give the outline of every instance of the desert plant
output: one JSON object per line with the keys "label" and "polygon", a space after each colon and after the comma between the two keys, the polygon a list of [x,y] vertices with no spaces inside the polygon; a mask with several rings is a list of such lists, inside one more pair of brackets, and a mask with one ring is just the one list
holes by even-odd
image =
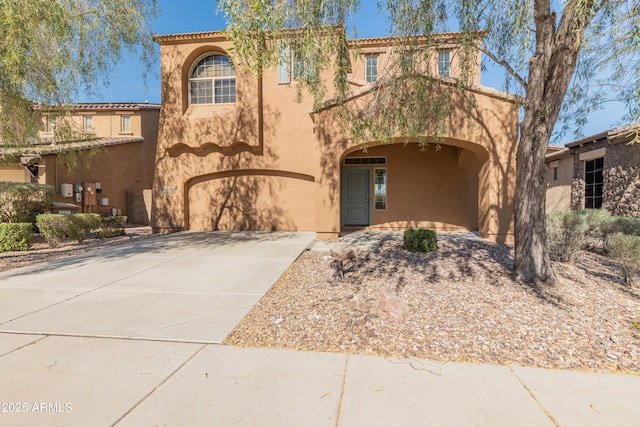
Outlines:
{"label": "desert plant", "polygon": [[567,262],[574,260],[584,244],[587,228],[584,216],[577,212],[569,212],[565,213],[555,213],[547,216],[547,242],[551,259],[556,261]]}
{"label": "desert plant", "polygon": [[36,221],[36,216],[49,211],[54,198],[54,190],[52,186],[46,185],[26,183],[0,182],[0,222],[13,223],[29,223],[34,224]]}
{"label": "desert plant", "polygon": [[113,216],[109,217],[101,217],[100,230],[97,234],[98,237],[103,238],[108,238],[121,236],[125,234],[124,226],[125,226],[127,220],[127,216]]}
{"label": "desert plant", "polygon": [[422,252],[427,253],[438,249],[436,231],[418,228],[410,228],[404,232],[403,239],[403,248],[412,252]]}
{"label": "desert plant", "polygon": [[32,223],[0,223],[0,252],[7,251],[20,251],[27,250],[31,247],[32,239]]}
{"label": "desert plant", "polygon": [[620,217],[616,217],[612,226],[614,232],[620,233],[628,235],[640,236],[640,218],[637,218],[621,216]]}
{"label": "desert plant", "polygon": [[76,240],[80,243],[89,237],[90,232],[95,229],[99,228],[101,224],[101,220],[99,214],[74,214],[68,216],[70,223],[68,231],[70,238]]}
{"label": "desert plant", "polygon": [[640,236],[622,234],[622,233],[612,235],[609,239],[607,247],[609,255],[611,258],[619,262],[622,268],[624,278],[627,283],[632,282],[634,278],[640,271]]}
{"label": "desert plant", "polygon": [[585,209],[577,212],[578,214],[583,216],[586,228],[586,239],[590,246],[604,246],[606,239],[613,231],[613,225],[616,219],[609,212],[603,209]]}
{"label": "desert plant", "polygon": [[47,243],[52,247],[58,246],[60,242],[68,238],[70,229],[71,222],[68,215],[50,214],[42,214],[37,216],[36,220],[38,228],[43,235]]}

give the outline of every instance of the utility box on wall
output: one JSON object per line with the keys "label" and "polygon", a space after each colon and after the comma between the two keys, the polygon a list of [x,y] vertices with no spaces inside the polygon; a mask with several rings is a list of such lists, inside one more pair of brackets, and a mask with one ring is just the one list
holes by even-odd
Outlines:
{"label": "utility box on wall", "polygon": [[97,204],[97,197],[96,192],[95,183],[84,183],[83,185],[84,189],[83,194],[84,192],[84,205],[87,206],[96,206]]}
{"label": "utility box on wall", "polygon": [[60,191],[62,197],[69,198],[73,197],[73,185],[71,184],[63,183],[62,182]]}

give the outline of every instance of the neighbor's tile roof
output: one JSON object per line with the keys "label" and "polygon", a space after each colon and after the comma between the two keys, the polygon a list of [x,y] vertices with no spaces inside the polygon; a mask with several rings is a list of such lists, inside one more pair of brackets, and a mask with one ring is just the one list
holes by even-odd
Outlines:
{"label": "neighbor's tile roof", "polygon": [[4,155],[17,156],[26,156],[35,155],[39,156],[60,153],[64,152],[106,147],[144,141],[144,137],[134,136],[129,137],[105,137],[66,143],[61,143],[41,144],[17,147],[11,147],[5,148],[0,145],[0,156]]}
{"label": "neighbor's tile roof", "polygon": [[[89,111],[104,110],[108,111],[115,110],[127,110],[131,111],[144,110],[158,110],[161,108],[161,104],[140,103],[125,103],[127,102],[119,103],[106,102],[104,103],[78,103],[65,106],[72,111]],[[46,111],[50,108],[46,106],[36,105],[34,108],[41,110]]]}

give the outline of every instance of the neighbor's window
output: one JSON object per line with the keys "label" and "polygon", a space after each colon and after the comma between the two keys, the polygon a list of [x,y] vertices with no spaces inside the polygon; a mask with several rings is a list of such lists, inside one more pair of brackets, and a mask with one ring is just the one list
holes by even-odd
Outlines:
{"label": "neighbor's window", "polygon": [[84,118],[84,126],[83,124],[84,132],[87,133],[92,133],[93,131],[93,116],[83,116]]}
{"label": "neighbor's window", "polygon": [[377,79],[378,56],[372,55],[366,57],[366,82],[375,82]]}
{"label": "neighbor's window", "polygon": [[190,94],[190,104],[213,104],[236,103],[236,88],[235,69],[232,62],[225,55],[213,54],[203,58],[197,63],[192,72],[189,80]]}
{"label": "neighbor's window", "polygon": [[599,209],[602,207],[603,195],[603,170],[604,158],[601,157],[593,160],[585,161],[585,208],[590,208]]}
{"label": "neighbor's window", "polygon": [[442,50],[438,52],[438,74],[444,77],[450,77],[450,50]]}
{"label": "neighbor's window", "polygon": [[121,133],[130,133],[131,131],[131,116],[129,115],[122,115],[121,118]]}
{"label": "neighbor's window", "polygon": [[374,205],[376,210],[385,210],[387,206],[387,169],[374,169],[375,201]]}
{"label": "neighbor's window", "polygon": [[558,179],[558,169],[559,168],[555,167],[553,169],[553,181],[557,181]]}
{"label": "neighbor's window", "polygon": [[55,128],[55,119],[47,115],[46,115],[44,116],[43,117],[43,128],[44,132],[49,133],[53,133]]}

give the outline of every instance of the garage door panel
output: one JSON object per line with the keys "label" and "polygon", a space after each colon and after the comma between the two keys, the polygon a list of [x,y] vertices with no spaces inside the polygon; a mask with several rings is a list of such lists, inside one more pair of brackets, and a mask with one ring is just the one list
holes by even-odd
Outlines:
{"label": "garage door panel", "polygon": [[201,230],[315,230],[315,187],[313,182],[292,178],[277,176],[235,176],[215,179],[197,184],[190,189],[189,196],[190,228]]}

